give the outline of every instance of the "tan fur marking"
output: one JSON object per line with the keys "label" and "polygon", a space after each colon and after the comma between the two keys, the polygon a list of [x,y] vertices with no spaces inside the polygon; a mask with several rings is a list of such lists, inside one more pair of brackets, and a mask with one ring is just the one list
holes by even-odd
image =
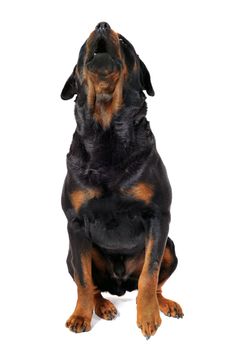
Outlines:
{"label": "tan fur marking", "polygon": [[151,255],[154,243],[154,239],[149,239],[146,245],[145,255],[145,259],[141,274],[138,283],[137,309],[137,322],[139,329],[140,327],[144,336],[149,337],[154,334],[161,323],[161,320],[159,310],[159,306],[156,293],[157,289],[158,279],[158,269],[151,273],[149,271],[151,260]]}
{"label": "tan fur marking", "polygon": [[[83,79],[86,83],[87,91],[87,101],[89,108],[93,111],[93,115],[95,119],[103,128],[108,128],[112,120],[114,114],[117,113],[122,106],[123,102],[123,87],[125,79],[127,75],[127,68],[123,58],[121,54],[119,38],[117,33],[111,30],[110,35],[110,39],[114,46],[116,50],[118,58],[123,62],[123,67],[121,72],[117,71],[109,74],[106,73],[105,79],[103,80],[95,73],[91,72],[85,67],[83,71]],[[94,37],[94,31],[90,36],[87,41],[86,48],[86,56],[85,60],[87,59],[91,44]],[[101,99],[101,95],[103,95],[106,94],[110,97],[106,100],[105,98]]]}
{"label": "tan fur marking", "polygon": [[96,248],[92,248],[92,259],[94,263],[98,270],[100,270],[102,272],[106,272],[107,268],[107,262],[106,260]]}
{"label": "tan fur marking", "polygon": [[73,331],[78,333],[85,331],[89,331],[91,327],[91,320],[93,311],[94,303],[94,294],[93,292],[94,288],[92,279],[91,264],[91,254],[89,253],[81,256],[81,260],[84,280],[85,286],[81,285],[79,278],[75,274],[74,279],[78,288],[78,297],[75,309],[73,313],[69,318],[66,323],[66,327],[70,328]]}
{"label": "tan fur marking", "polygon": [[147,204],[149,204],[154,194],[154,191],[152,185],[146,183],[140,182],[142,183],[137,183],[137,184],[128,189],[123,190],[122,192],[126,193],[132,196],[136,199],[144,201]]}
{"label": "tan fur marking", "polygon": [[116,86],[116,87],[112,95],[112,97],[110,101],[106,103],[100,102],[101,103],[96,103],[95,109],[94,116],[97,122],[101,124],[103,128],[107,128],[110,125],[113,115],[121,108],[122,104],[122,84],[121,79],[120,79]]}
{"label": "tan fur marking", "polygon": [[164,251],[163,257],[162,260],[162,264],[166,266],[169,266],[171,263],[173,259],[173,255],[171,254],[170,249],[166,247]]}
{"label": "tan fur marking", "polygon": [[101,293],[100,292],[96,292],[94,295],[95,313],[100,317],[107,320],[112,320],[116,317],[117,313],[117,310],[113,303],[106,299],[102,297]]}
{"label": "tan fur marking", "polygon": [[157,285],[158,273],[157,269],[156,271],[152,273],[149,273],[150,266],[151,262],[151,256],[154,244],[154,239],[152,239],[150,238],[147,243],[146,246],[145,251],[145,255],[144,262],[140,277],[139,282],[139,288],[141,287],[143,288],[149,284],[153,283],[152,284],[153,289],[155,289],[155,285]]}
{"label": "tan fur marking", "polygon": [[94,189],[88,188],[90,189],[83,189],[77,190],[71,193],[70,198],[71,198],[71,202],[74,208],[78,211],[85,202],[93,198],[99,198],[101,194],[101,191],[98,189]]}
{"label": "tan fur marking", "polygon": [[[99,78],[97,74],[85,71],[85,73],[88,89],[88,103],[89,107],[93,109],[94,117],[98,123],[100,123],[103,128],[107,128],[110,124],[113,116],[122,106],[123,102],[123,86],[125,78],[127,71],[125,64],[123,69],[120,73],[118,72],[114,72],[108,75],[104,81],[99,80]],[[108,94],[110,97],[108,101],[98,101],[97,96],[102,94]]]}
{"label": "tan fur marking", "polygon": [[137,255],[132,258],[127,259],[125,262],[125,267],[126,275],[132,275],[136,277],[139,277],[141,273],[143,266],[145,257],[145,253],[144,252],[139,255]]}

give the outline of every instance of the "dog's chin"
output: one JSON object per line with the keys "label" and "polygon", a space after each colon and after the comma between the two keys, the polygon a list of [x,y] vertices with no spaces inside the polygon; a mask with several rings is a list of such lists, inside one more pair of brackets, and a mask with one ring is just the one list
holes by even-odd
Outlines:
{"label": "dog's chin", "polygon": [[93,58],[87,62],[87,68],[90,72],[95,73],[101,75],[108,75],[119,69],[119,64],[113,59],[109,53],[97,53],[95,54],[94,54]]}

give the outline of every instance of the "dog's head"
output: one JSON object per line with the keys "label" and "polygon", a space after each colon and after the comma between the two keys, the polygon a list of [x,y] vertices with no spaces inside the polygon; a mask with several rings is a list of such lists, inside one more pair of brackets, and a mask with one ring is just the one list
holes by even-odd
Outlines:
{"label": "dog's head", "polygon": [[143,94],[144,89],[148,95],[153,96],[154,92],[151,82],[149,73],[145,65],[140,59],[131,43],[121,35],[114,32],[106,22],[101,22],[96,27],[82,47],[80,51],[78,62],[74,68],[72,73],[65,84],[61,94],[63,100],[71,99],[75,95],[77,95],[77,101],[81,106],[85,103],[92,112],[97,121],[105,127],[109,125],[112,117],[125,103],[125,92],[135,91],[139,94]]}

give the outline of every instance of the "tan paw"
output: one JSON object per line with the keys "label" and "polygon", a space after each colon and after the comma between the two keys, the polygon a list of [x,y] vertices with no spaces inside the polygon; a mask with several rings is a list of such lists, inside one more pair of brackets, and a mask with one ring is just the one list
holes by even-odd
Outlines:
{"label": "tan paw", "polygon": [[107,320],[113,320],[117,315],[117,310],[113,303],[108,300],[104,298],[101,298],[97,300],[95,306],[95,312],[99,317],[104,319]]}
{"label": "tan paw", "polygon": [[90,330],[91,329],[90,320],[83,316],[72,314],[66,323],[66,327],[70,329],[72,331],[76,333],[86,332]]}
{"label": "tan paw", "polygon": [[150,336],[154,335],[161,324],[162,320],[161,321],[160,314],[158,308],[150,308],[150,307],[143,310],[138,310],[137,323],[138,326],[141,330],[143,335],[149,340]]}
{"label": "tan paw", "polygon": [[184,315],[181,307],[179,304],[171,300],[165,298],[160,294],[157,295],[160,311],[162,311],[166,316],[171,317],[179,318],[183,318]]}

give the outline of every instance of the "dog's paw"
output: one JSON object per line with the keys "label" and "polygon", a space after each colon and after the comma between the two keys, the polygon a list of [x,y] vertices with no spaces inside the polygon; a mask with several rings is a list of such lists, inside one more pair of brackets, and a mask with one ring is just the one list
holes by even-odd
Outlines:
{"label": "dog's paw", "polygon": [[174,301],[165,298],[160,294],[157,295],[160,311],[164,313],[166,316],[170,317],[179,318],[183,318],[184,315],[182,309],[180,305]]}
{"label": "dog's paw", "polygon": [[145,320],[140,323],[138,323],[138,326],[141,330],[143,335],[145,336],[147,340],[156,333],[157,330],[161,323],[161,321],[149,320]]}
{"label": "dog's paw", "polygon": [[90,320],[89,321],[86,317],[74,314],[72,314],[66,323],[66,327],[70,329],[72,331],[76,333],[86,332],[90,330],[91,329]]}
{"label": "dog's paw", "polygon": [[161,324],[162,320],[161,321],[160,314],[158,308],[154,308],[154,309],[147,310],[149,311],[143,310],[142,312],[138,313],[137,322],[138,327],[141,329],[143,335],[148,339],[150,338],[150,336],[154,335]]}
{"label": "dog's paw", "polygon": [[95,308],[95,312],[97,316],[106,320],[113,320],[117,315],[117,310],[113,303],[108,300],[104,298],[100,298],[96,303]]}

